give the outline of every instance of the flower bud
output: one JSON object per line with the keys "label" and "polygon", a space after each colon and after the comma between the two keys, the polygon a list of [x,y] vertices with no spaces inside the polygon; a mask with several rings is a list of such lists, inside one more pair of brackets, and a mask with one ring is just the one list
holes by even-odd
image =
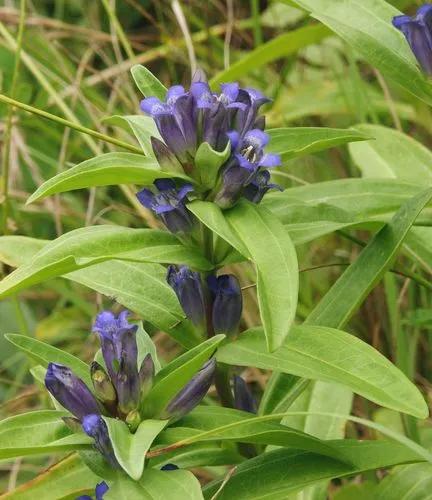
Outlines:
{"label": "flower bud", "polygon": [[150,391],[153,385],[153,380],[155,373],[155,368],[154,363],[152,357],[149,352],[144,359],[141,365],[139,372],[140,386],[141,384],[140,400],[143,401]]}
{"label": "flower bud", "polygon": [[104,311],[98,315],[93,327],[93,331],[98,332],[101,343],[102,352],[109,375],[116,390],[118,401],[118,408],[123,415],[127,415],[131,411],[138,408],[140,395],[140,384],[137,365],[137,358],[138,352],[136,338],[137,325],[129,324],[127,318],[129,313],[126,311],[121,312],[117,318],[111,311]]}
{"label": "flower bud", "polygon": [[179,267],[171,265],[168,269],[167,276],[167,281],[175,292],[182,308],[186,315],[196,327],[203,327],[205,323],[206,312],[204,294],[200,274],[191,270],[186,266]]}
{"label": "flower bud", "polygon": [[115,457],[112,445],[110,440],[106,423],[100,415],[90,414],[84,417],[82,421],[82,428],[87,435],[94,439],[94,446],[102,455],[113,468],[118,468],[119,465]]}
{"label": "flower bud", "polygon": [[132,433],[134,433],[138,427],[141,422],[141,418],[139,412],[136,410],[132,410],[126,417],[125,421],[129,428]]}
{"label": "flower bud", "polygon": [[218,277],[212,276],[208,277],[208,284],[213,297],[212,321],[215,334],[222,334],[231,335],[237,332],[242,312],[242,294],[240,285],[237,279],[234,275],[222,275]]}
{"label": "flower bud", "polygon": [[393,18],[393,25],[403,33],[409,44],[411,49],[423,71],[428,75],[432,75],[432,4],[426,4],[418,9],[415,16],[411,17],[404,15],[397,16]]}
{"label": "flower bud", "polygon": [[212,358],[204,364],[204,365],[200,370],[185,386],[171,401],[168,405],[161,418],[179,418],[193,410],[202,400],[207,393],[213,381],[216,366],[216,362],[215,358]]}
{"label": "flower bud", "polygon": [[94,361],[91,366],[91,376],[94,388],[95,395],[101,402],[110,406],[116,403],[117,398],[116,391],[108,375],[102,366],[98,362]]}
{"label": "flower bud", "polygon": [[234,402],[235,408],[239,410],[256,414],[256,405],[255,400],[250,390],[248,385],[242,377],[235,375],[233,378]]}
{"label": "flower bud", "polygon": [[97,401],[84,382],[79,378],[67,367],[59,364],[49,363],[45,378],[45,384],[47,389],[58,402],[80,420],[86,415],[90,413],[100,414],[100,410]]}

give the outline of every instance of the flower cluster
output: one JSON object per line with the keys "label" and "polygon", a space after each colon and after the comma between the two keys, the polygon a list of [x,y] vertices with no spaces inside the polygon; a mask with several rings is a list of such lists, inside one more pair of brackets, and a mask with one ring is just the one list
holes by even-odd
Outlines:
{"label": "flower cluster", "polygon": [[[263,152],[269,141],[269,136],[264,132],[265,122],[264,116],[259,116],[259,108],[270,100],[260,92],[250,88],[241,89],[237,83],[222,84],[220,94],[213,93],[200,73],[187,91],[179,84],[168,89],[165,102],[155,97],[148,97],[141,102],[141,109],[153,118],[163,141],[155,137],[151,138],[153,150],[162,170],[179,173],[185,173],[197,182],[196,191],[208,200],[213,201],[223,208],[231,207],[243,196],[255,203],[259,203],[264,195],[270,189],[279,187],[269,182],[270,175],[267,169],[281,164],[279,155]],[[174,181],[165,181],[157,180],[155,184],[157,193],[146,189],[137,194],[141,203],[161,217],[169,229],[174,232],[185,231],[190,227],[190,218],[185,207],[186,195],[192,191],[192,185],[184,186],[177,190]],[[215,174],[213,185],[204,187],[199,185],[201,177],[196,164],[197,154],[204,143],[214,152],[229,151]],[[178,219],[174,224],[171,219]]]}
{"label": "flower cluster", "polygon": [[117,317],[111,312],[105,311],[99,314],[92,328],[99,336],[105,368],[94,360],[90,370],[93,386],[93,391],[68,367],[55,363],[50,363],[46,372],[45,385],[54,398],[66,409],[74,415],[74,419],[65,419],[68,423],[80,424],[84,432],[94,440],[95,447],[115,469],[118,465],[103,416],[108,416],[125,420],[131,431],[135,431],[141,421],[144,411],[148,418],[170,419],[178,418],[191,411],[203,399],[212,383],[215,369],[215,359],[209,360],[201,369],[167,405],[159,414],[147,415],[146,398],[152,389],[155,370],[153,359],[150,354],[145,357],[138,370],[138,352],[136,336],[137,326],[128,322],[128,311],[123,311]]}
{"label": "flower cluster", "polygon": [[393,25],[404,34],[411,48],[421,67],[426,74],[432,75],[432,4],[425,4],[418,9],[416,15],[412,17],[405,15],[397,16],[393,18]]}
{"label": "flower cluster", "polygon": [[231,335],[237,332],[242,312],[242,295],[240,285],[236,277],[228,274],[218,276],[210,275],[204,283],[199,273],[194,271],[185,266],[176,267],[172,265],[168,267],[167,280],[175,292],[185,314],[200,331],[207,331],[207,334],[220,334]]}

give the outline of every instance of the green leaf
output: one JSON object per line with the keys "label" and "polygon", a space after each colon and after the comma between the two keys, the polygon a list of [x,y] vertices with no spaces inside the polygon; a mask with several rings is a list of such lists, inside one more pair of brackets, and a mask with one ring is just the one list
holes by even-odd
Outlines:
{"label": "green leaf", "polygon": [[229,141],[224,151],[219,152],[213,149],[207,142],[203,142],[199,147],[196,153],[195,160],[195,166],[199,173],[201,182],[200,183],[204,190],[212,189],[215,186],[220,167],[221,167],[229,157],[231,150]]}
{"label": "green leaf", "polygon": [[[190,444],[204,441],[215,440],[228,441],[280,446],[311,451],[341,460],[345,459],[343,452],[335,449],[326,442],[293,428],[255,416],[249,413],[227,408],[213,407],[202,407],[197,408],[174,425],[179,426],[167,429],[161,436],[161,442],[168,440],[175,448],[176,444],[176,436]],[[203,432],[197,434],[197,429]]]}
{"label": "green leaf", "polygon": [[114,126],[119,126],[123,127],[126,123],[127,130],[131,129],[146,156],[154,157],[150,139],[151,137],[155,137],[161,140],[162,139],[153,119],[149,116],[141,115],[114,115],[103,120],[103,122]]}
{"label": "green leaf", "polygon": [[131,229],[118,226],[101,225],[82,228],[67,233],[46,245],[28,264],[24,264],[0,282],[0,296],[5,296],[27,287],[40,283],[48,279],[112,259],[120,259],[141,262],[185,263],[194,267],[211,269],[212,265],[197,251],[183,246],[176,237],[168,232],[148,229]]}
{"label": "green leaf", "polygon": [[157,352],[156,347],[154,343],[149,335],[145,330],[141,322],[140,321],[136,335],[138,350],[138,366],[140,366],[147,354],[151,355],[154,365],[156,373],[160,371],[161,367]]}
{"label": "green leaf", "polygon": [[76,454],[72,454],[61,461],[55,464],[37,476],[37,480],[33,479],[19,486],[14,490],[3,495],[3,498],[9,500],[34,500],[38,498],[45,500],[57,500],[66,497],[76,498],[83,494],[93,494],[96,485],[100,480],[81,460]]}
{"label": "green leaf", "polygon": [[214,353],[217,347],[225,337],[224,335],[216,335],[178,357],[166,366],[156,375],[152,389],[146,398],[143,407],[144,414],[150,417],[157,416],[163,412],[167,405],[190,380],[195,374]]}
{"label": "green leaf", "polygon": [[135,499],[150,500],[203,500],[200,483],[191,472],[185,470],[163,471],[151,469],[147,469],[139,482],[121,476],[113,483],[109,482],[109,490],[104,497],[104,500],[131,500]]}
{"label": "green leaf", "polygon": [[149,419],[142,421],[135,433],[131,433],[128,427],[123,421],[112,418],[104,417],[112,445],[113,445],[114,453],[120,465],[130,477],[136,481],[140,479],[143,473],[145,460],[147,452],[156,437],[163,429],[167,425],[168,421],[156,420]]}
{"label": "green leaf", "polygon": [[143,185],[152,184],[155,179],[162,178],[182,177],[191,182],[194,182],[186,176],[164,172],[160,169],[155,159],[131,153],[108,153],[85,161],[75,166],[70,168],[51,178],[40,186],[30,197],[27,201],[27,204],[45,198],[50,195],[95,186],[102,186],[135,183]]}
{"label": "green leaf", "polygon": [[[158,328],[167,332],[182,345],[187,348],[193,347],[197,342],[194,336],[194,329],[188,320],[182,320],[184,316],[175,293],[166,281],[166,268],[160,265],[112,260],[67,274],[63,277],[88,287],[115,300],[124,306],[140,315]],[[0,259],[13,267],[27,263],[39,250],[49,242],[30,238],[15,236],[0,237]]]}
{"label": "green leaf", "polygon": [[375,138],[375,140],[350,145],[349,149],[354,162],[360,169],[363,177],[382,178],[396,178],[402,181],[415,183],[423,186],[432,182],[432,154],[429,149],[409,136],[393,129],[375,125],[357,125],[357,129]]}
{"label": "green leaf", "polygon": [[7,418],[0,422],[0,460],[8,459],[22,456],[59,453],[67,453],[79,449],[89,449],[91,446],[91,440],[82,433],[78,434],[72,434],[70,430],[60,418],[70,414],[63,411],[43,410],[39,411],[30,412]]}
{"label": "green leaf", "polygon": [[432,188],[417,195],[403,204],[391,221],[378,232],[364,249],[354,263],[350,265],[347,269],[308,316],[307,323],[330,326],[341,328],[350,319],[369,293],[382,278],[393,262],[410,228],[423,208],[432,199]]}
{"label": "green leaf", "polygon": [[295,0],[296,4],[310,12],[312,16],[331,29],[363,56],[369,63],[377,68],[387,77],[412,94],[430,104],[432,103],[432,88],[427,79],[419,69],[409,46],[401,32],[392,26],[391,21],[393,17],[401,13],[383,0],[346,0],[342,2],[336,2],[332,0]]}
{"label": "green leaf", "polygon": [[141,65],[134,65],[131,69],[131,73],[134,80],[138,88],[145,97],[150,97],[154,96],[164,101],[167,91],[166,87],[145,67]]}
{"label": "green leaf", "polygon": [[261,45],[238,61],[230,65],[229,68],[217,74],[210,82],[211,86],[214,87],[220,83],[236,80],[260,67],[278,59],[294,54],[305,46],[312,45],[320,41],[329,35],[329,30],[323,26],[316,25],[314,26],[307,26],[276,37],[270,41]]}
{"label": "green leaf", "polygon": [[377,487],[375,491],[374,500],[394,500],[396,491],[398,498],[409,500],[425,500],[430,498],[432,483],[432,465],[428,463],[423,464],[412,464],[396,469],[384,478]]}
{"label": "green leaf", "polygon": [[[349,440],[329,442],[334,446],[340,448],[346,456],[350,456],[351,465],[309,452],[282,449],[263,454],[239,465],[231,478],[224,486],[218,496],[218,500],[256,500],[266,498],[273,500],[286,500],[289,494],[299,491],[308,486],[325,480],[358,474],[364,471],[388,467],[413,461],[422,460],[419,456],[402,445],[387,441],[364,442]],[[204,494],[206,499],[210,499],[220,487],[223,480],[219,480],[205,487]]]}
{"label": "green leaf", "polygon": [[233,365],[248,366],[279,371],[315,380],[321,380],[343,384],[362,396],[383,406],[413,415],[419,418],[427,418],[428,408],[420,392],[399,369],[372,347],[359,339],[345,332],[327,327],[306,325],[293,327],[283,346],[271,353],[266,352],[261,328],[250,330],[244,333],[234,342],[224,345],[218,349],[217,356],[218,361]]}
{"label": "green leaf", "polygon": [[82,379],[89,387],[93,387],[90,376],[90,366],[78,358],[64,351],[31,337],[17,334],[7,334],[5,336],[7,340],[24,352],[31,358],[46,368],[50,362],[62,364],[72,369],[76,375]]}
{"label": "green leaf", "polygon": [[266,130],[270,137],[270,141],[267,147],[268,152],[276,153],[281,155],[282,161],[286,161],[292,158],[314,153],[351,142],[369,140],[371,136],[355,129],[340,129],[313,127],[294,127],[292,128],[275,128]]}
{"label": "green leaf", "polygon": [[196,200],[188,204],[188,208],[200,221],[234,248],[238,250],[245,257],[250,256],[249,251],[235,233],[226,219],[223,212],[215,203]]}
{"label": "green leaf", "polygon": [[226,213],[226,218],[236,234],[248,251],[257,269],[257,291],[261,317],[267,342],[267,349],[271,351],[282,345],[294,320],[296,311],[298,294],[298,264],[294,247],[288,234],[280,223],[272,214],[262,207],[246,203],[240,203]]}

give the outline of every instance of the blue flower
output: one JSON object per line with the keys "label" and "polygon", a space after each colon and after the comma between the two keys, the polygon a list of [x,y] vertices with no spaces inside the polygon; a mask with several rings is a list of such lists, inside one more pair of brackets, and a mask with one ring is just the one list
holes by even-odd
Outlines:
{"label": "blue flower", "polygon": [[171,463],[164,464],[161,468],[162,471],[170,471],[177,470],[180,468],[176,465]]}
{"label": "blue flower", "polygon": [[170,402],[167,406],[161,417],[162,418],[179,418],[193,410],[202,400],[207,393],[213,381],[214,375],[216,368],[216,362],[215,358],[211,358],[200,370]]}
{"label": "blue flower", "polygon": [[222,275],[218,277],[210,276],[207,281],[213,297],[212,320],[214,332],[217,334],[222,334],[231,335],[237,332],[242,312],[242,294],[240,285],[237,279],[234,275]]}
{"label": "blue flower", "polygon": [[48,390],[58,402],[80,420],[86,415],[90,413],[98,414],[100,411],[98,404],[95,398],[84,382],[74,374],[70,368],[56,363],[49,363],[45,378],[45,384]]}
{"label": "blue flower", "polygon": [[113,468],[118,468],[119,466],[118,462],[115,456],[108,432],[108,429],[105,422],[101,416],[96,414],[89,414],[84,417],[82,421],[82,427],[85,433],[94,440],[94,446],[102,455]]}
{"label": "blue flower", "polygon": [[200,274],[192,270],[186,266],[177,267],[173,265],[168,267],[167,276],[167,282],[172,287],[176,294],[182,308],[186,315],[196,327],[204,327],[206,318],[206,308],[204,294]]}
{"label": "blue flower", "polygon": [[137,365],[137,357],[138,353],[136,337],[137,325],[130,324],[127,319],[129,312],[124,310],[116,317],[111,311],[104,311],[98,315],[93,326],[93,330],[99,334],[102,351],[106,367],[112,382],[116,390],[118,399],[118,407],[121,413],[125,415],[138,408],[140,399],[140,383]]}
{"label": "blue flower", "polygon": [[260,203],[265,194],[271,189],[283,190],[280,185],[274,184],[269,182],[270,178],[270,174],[268,170],[259,170],[252,178],[250,182],[245,187],[243,191],[243,196],[250,201],[257,204]]}
{"label": "blue flower", "polygon": [[393,25],[403,33],[407,40],[411,48],[421,67],[426,74],[432,75],[432,4],[425,4],[417,10],[416,16],[412,17],[404,15],[393,17]]}
{"label": "blue flower", "polygon": [[247,384],[242,377],[235,375],[233,379],[234,400],[234,404],[235,408],[239,410],[244,411],[251,413],[256,413],[256,403],[254,398]]}
{"label": "blue flower", "polygon": [[[103,500],[103,498],[105,494],[109,489],[107,483],[103,481],[103,482],[97,484],[95,490],[95,500]],[[87,495],[84,495],[77,497],[76,500],[93,500],[91,496]]]}
{"label": "blue flower", "polygon": [[[235,130],[228,133],[230,139],[233,156],[230,162],[226,164],[223,174],[222,186],[215,198],[215,202],[222,208],[228,208],[236,203],[243,194],[246,187],[252,183],[252,191],[258,180],[262,180],[270,174],[264,169],[279,166],[281,162],[280,156],[276,154],[266,153],[263,151],[269,140],[269,136],[260,129],[253,129],[246,132],[243,137]],[[274,186],[270,185],[267,190],[260,190],[259,195],[252,197],[250,192],[248,198],[257,203],[260,202],[266,191]]]}
{"label": "blue flower", "polygon": [[187,194],[194,190],[190,184],[186,184],[177,190],[175,183],[172,179],[157,179],[154,183],[158,192],[154,193],[148,189],[144,189],[137,193],[137,197],[141,204],[152,211],[161,218],[167,228],[173,233],[184,233],[190,231],[193,227],[193,219],[191,214],[187,209],[185,203]]}

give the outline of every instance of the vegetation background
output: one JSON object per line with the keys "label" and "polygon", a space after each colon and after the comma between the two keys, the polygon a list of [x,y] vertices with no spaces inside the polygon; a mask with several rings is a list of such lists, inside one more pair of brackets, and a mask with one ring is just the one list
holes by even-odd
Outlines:
{"label": "vegetation background", "polygon": [[[138,114],[140,96],[128,71],[134,63],[145,64],[166,86],[177,83],[190,84],[191,68],[199,64],[214,81],[234,81],[259,88],[274,100],[267,110],[268,126],[319,126],[345,128],[361,123],[386,126],[405,133],[427,146],[432,146],[432,115],[428,107],[384,78],[339,38],[288,1],[230,0],[185,0],[180,3],[166,0],[27,0],[21,37],[19,33],[21,1],[0,0],[0,93],[128,143],[136,143],[132,134],[117,116]],[[157,227],[157,221],[135,201],[133,185],[76,191],[50,197],[36,204],[26,205],[26,200],[42,182],[73,165],[102,152],[118,150],[117,146],[23,110],[13,112],[11,127],[8,121],[9,107],[0,102],[0,148],[4,159],[9,148],[9,166],[2,165],[2,189],[3,215],[0,233],[51,239],[81,226],[107,223],[133,227]],[[79,284],[57,279],[30,289],[0,303],[0,418],[47,406],[47,394],[28,373],[31,362],[2,338],[9,331],[30,335],[89,360],[95,350],[94,337],[89,335],[89,326],[102,303],[109,307],[110,301]],[[409,268],[425,280],[422,284],[390,272],[382,283],[371,293],[347,328],[391,359],[431,397],[432,322],[430,274],[409,262]],[[363,231],[337,232],[297,246],[301,273],[298,320],[304,319],[349,263],[353,262],[371,233]],[[344,146],[286,161],[274,174],[274,180],[285,187],[301,186],[317,182],[361,176],[356,148]],[[29,480],[57,460],[53,457],[0,462],[0,491],[10,490]],[[391,410],[378,409],[362,398],[355,399],[353,413],[414,436],[420,430]],[[244,327],[260,323],[253,290],[245,292]],[[162,358],[169,360],[178,352],[175,343],[162,332],[152,332]],[[355,498],[355,481],[333,483],[334,499]],[[267,373],[251,368],[243,374],[258,392],[266,385]],[[346,436],[376,438],[376,432],[348,423]],[[396,0],[388,2],[410,14],[421,2]],[[372,169],[378,153],[372,147],[362,150]],[[423,444],[432,443],[432,430],[424,423]],[[13,81],[16,50],[21,51],[18,78]],[[247,283],[251,270],[244,266],[235,270]],[[195,471],[204,483],[211,477],[207,470]],[[382,154],[385,159],[396,153],[393,143]],[[365,479],[375,481],[380,475],[379,470]],[[9,177],[9,190],[3,188],[6,173]],[[1,271],[4,275],[10,270],[5,263]]]}

